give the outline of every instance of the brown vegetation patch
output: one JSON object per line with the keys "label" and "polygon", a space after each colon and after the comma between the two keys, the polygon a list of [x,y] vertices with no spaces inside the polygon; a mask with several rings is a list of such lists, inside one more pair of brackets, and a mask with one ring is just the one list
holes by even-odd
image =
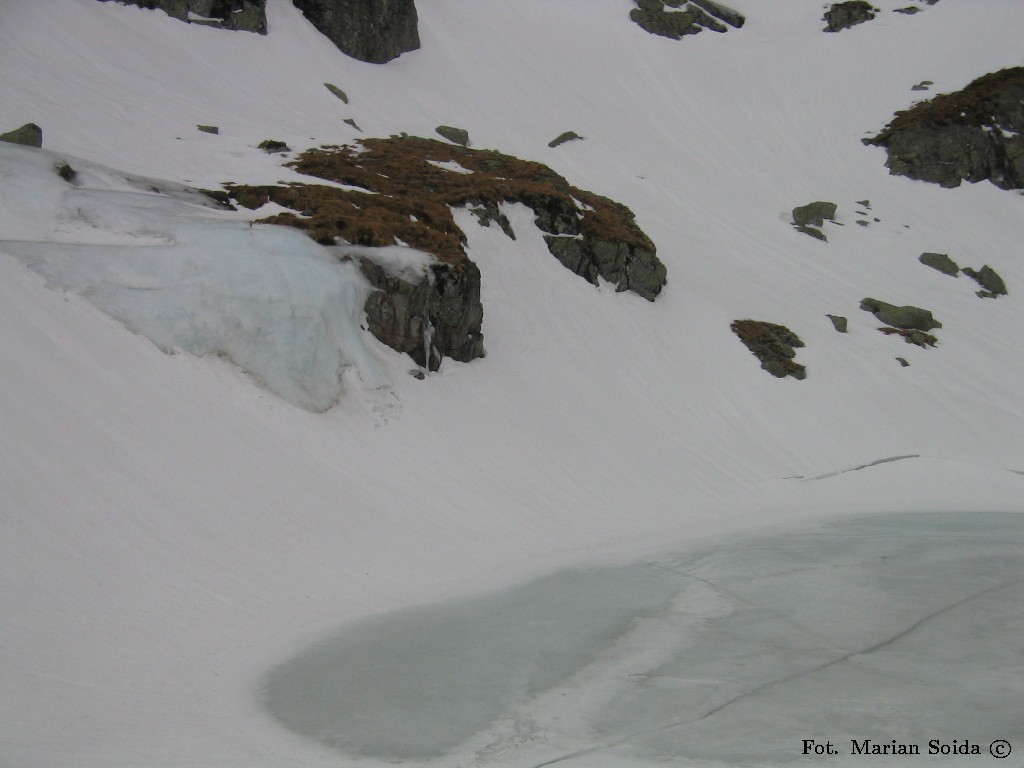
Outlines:
{"label": "brown vegetation patch", "polygon": [[330,244],[339,239],[355,244],[379,246],[401,243],[429,252],[443,262],[456,266],[466,261],[465,238],[451,214],[450,207],[480,207],[496,211],[499,203],[522,202],[536,213],[538,227],[549,234],[581,236],[584,249],[600,241],[618,241],[631,250],[654,254],[655,247],[635,223],[633,213],[624,205],[573,186],[547,166],[489,150],[476,150],[425,138],[398,136],[385,139],[369,138],[355,144],[307,150],[289,165],[301,173],[356,188],[348,189],[324,185],[252,186],[226,185],[229,193],[244,207],[255,208],[269,200],[299,212],[301,216],[281,214],[262,221],[299,227],[320,243]]}
{"label": "brown vegetation patch", "polygon": [[806,367],[794,361],[795,349],[804,346],[802,340],[793,332],[784,326],[768,322],[747,319],[734,321],[731,325],[731,329],[747,347],[762,363],[761,367],[776,377],[792,376],[798,379],[806,379]]}
{"label": "brown vegetation patch", "polygon": [[923,347],[934,347],[937,343],[937,339],[934,335],[915,329],[905,329],[886,326],[877,329],[887,335],[898,335],[904,338],[907,343],[911,343]]}

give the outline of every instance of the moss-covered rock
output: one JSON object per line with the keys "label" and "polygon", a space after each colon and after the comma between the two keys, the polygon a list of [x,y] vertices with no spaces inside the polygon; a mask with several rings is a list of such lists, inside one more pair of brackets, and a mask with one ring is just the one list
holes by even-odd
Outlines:
{"label": "moss-covered rock", "polygon": [[330,92],[344,103],[348,105],[349,101],[348,95],[342,89],[331,83],[326,83],[325,81],[324,85]]}
{"label": "moss-covered rock", "polygon": [[435,132],[447,140],[460,146],[467,147],[470,142],[468,131],[461,128],[445,125],[435,127]]}
{"label": "moss-covered rock", "polygon": [[746,319],[734,321],[731,325],[731,329],[751,352],[760,360],[762,368],[778,378],[791,376],[799,380],[806,379],[806,367],[795,362],[796,349],[804,346],[802,340],[793,332],[784,326],[767,322]]}
{"label": "moss-covered rock", "polygon": [[33,123],[28,123],[12,131],[6,133],[0,134],[0,141],[33,147],[42,148],[42,129],[37,125]]}
{"label": "moss-covered rock", "polygon": [[964,268],[963,272],[974,280],[984,289],[977,294],[984,298],[995,298],[1000,295],[1007,295],[1008,293],[1005,283],[1001,277],[990,266],[986,265],[979,270],[975,270],[971,268]]}
{"label": "moss-covered rock", "polygon": [[872,313],[879,321],[898,329],[928,331],[937,328],[941,328],[942,324],[933,317],[931,311],[910,305],[897,306],[871,298],[864,298],[860,305],[861,309]]}
{"label": "moss-covered rock", "polygon": [[554,148],[571,141],[584,139],[574,131],[565,131],[548,143],[549,148]]}
{"label": "moss-covered rock", "polygon": [[920,255],[919,260],[921,263],[945,274],[954,277],[958,276],[960,269],[958,265],[946,254],[925,252]]}
{"label": "moss-covered rock", "polygon": [[840,333],[847,333],[848,329],[848,321],[847,317],[828,314],[827,316],[830,320],[835,330]]}
{"label": "moss-covered rock", "polygon": [[834,220],[838,206],[834,203],[822,201],[817,201],[808,204],[794,208],[792,212],[793,222],[796,226],[812,226],[819,227],[823,225],[825,220]]}

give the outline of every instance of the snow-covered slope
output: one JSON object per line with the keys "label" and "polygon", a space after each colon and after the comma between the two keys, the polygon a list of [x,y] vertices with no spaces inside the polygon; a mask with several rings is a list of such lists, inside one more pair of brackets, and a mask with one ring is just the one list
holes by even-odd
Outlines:
{"label": "snow-covered slope", "polygon": [[[0,128],[41,124],[47,150],[135,174],[196,186],[297,179],[256,144],[269,137],[299,148],[356,139],[350,117],[369,135],[430,134],[440,123],[466,127],[475,145],[545,162],[574,184],[629,204],[668,268],[669,284],[655,303],[586,284],[551,258],[526,209],[508,208],[517,241],[459,214],[483,277],[485,358],[417,380],[406,374],[412,364],[364,335],[361,340],[391,384],[376,389],[347,374],[341,404],[321,415],[296,408],[260,387],[222,358],[165,354],[73,292],[50,287],[10,246],[0,250],[0,763],[21,766],[337,766],[338,755],[287,730],[264,712],[257,689],[265,672],[344,623],[393,609],[499,588],[554,569],[682,549],[734,532],[869,512],[1022,511],[1024,488],[1022,196],[984,184],[947,190],[887,175],[883,151],[860,143],[915,98],[909,87],[928,78],[936,92],[957,89],[982,73],[1019,64],[1024,5],[946,0],[911,17],[894,13],[836,35],[823,35],[820,3],[733,1],[749,18],[741,30],[674,41],[649,36],[628,21],[628,0],[431,0],[419,3],[423,48],[382,67],[341,55],[285,0],[268,0],[269,36],[184,25],[157,13],[89,0],[6,0],[0,27]],[[802,337],[806,381],[771,378],[730,331],[730,321],[747,317],[785,324]],[[930,308],[942,322],[937,349],[921,349],[877,332],[878,321],[857,307],[866,296]],[[946,252],[964,266],[992,265],[1006,280],[1010,296],[982,301],[967,277],[952,279],[917,263],[923,251]],[[840,209],[825,244],[792,230],[789,210],[812,200],[834,200]],[[59,241],[60,222],[35,209],[17,214],[20,231],[1,240]],[[546,144],[565,129],[587,137],[553,150]],[[0,186],[22,171],[4,152]],[[850,333],[836,334],[827,313],[849,316]],[[871,200],[870,226],[855,225],[864,199]],[[324,81],[346,90],[348,106],[324,89]],[[220,135],[197,132],[196,124],[219,125]]]}

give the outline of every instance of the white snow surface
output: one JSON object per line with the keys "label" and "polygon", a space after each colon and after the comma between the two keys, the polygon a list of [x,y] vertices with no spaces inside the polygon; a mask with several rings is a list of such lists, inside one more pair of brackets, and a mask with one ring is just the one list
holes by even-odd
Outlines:
{"label": "white snow surface", "polygon": [[[743,29],[673,41],[648,35],[629,21],[627,0],[421,0],[421,49],[380,67],[338,53],[286,0],[268,0],[268,36],[184,24],[157,12],[88,0],[5,0],[0,28],[0,128],[41,124],[46,151],[4,149],[0,162],[0,764],[16,766],[324,766],[368,764],[291,731],[268,713],[261,688],[268,672],[358,620],[509,587],[567,568],[626,564],[668,553],[700,551],[873,512],[1024,512],[1024,355],[1020,347],[1024,197],[984,183],[950,190],[887,175],[884,151],[860,143],[915,99],[912,85],[928,78],[934,92],[954,90],[983,73],[1021,64],[1022,3],[946,0],[911,16],[888,12],[907,3],[878,0],[880,18],[837,34],[823,34],[820,3],[732,1],[749,19]],[[669,283],[655,303],[583,282],[551,258],[525,207],[506,207],[517,240],[457,214],[482,273],[486,357],[415,381],[410,362],[359,330],[362,283],[326,252],[288,230],[257,226],[198,204],[183,188],[300,179],[255,145],[272,137],[296,149],[400,132],[429,137],[440,123],[468,128],[474,144],[546,163],[574,184],[628,204],[668,268]],[[274,394],[273,372],[255,381],[210,344],[169,356],[198,321],[224,328],[262,304],[261,328],[283,334],[271,297],[310,314],[279,341],[308,350],[316,334],[345,336],[316,370],[339,373],[334,392],[315,389],[307,411]],[[802,337],[806,381],[771,378],[729,330],[730,321],[747,317],[785,324]],[[529,723],[551,710],[543,697],[510,720],[507,750],[469,742],[437,765],[537,766]],[[930,308],[943,324],[936,349],[922,349],[885,335],[858,305],[863,297]],[[950,278],[917,263],[923,251],[947,252],[962,266],[992,265],[1006,281],[1010,296],[982,301],[968,277]],[[815,199],[839,204],[827,245],[792,230],[789,211]],[[647,765],[641,755],[588,755],[579,765]],[[252,353],[284,376],[300,364],[260,346]],[[152,334],[121,311],[135,301],[157,312]],[[243,284],[252,301],[222,301],[216,281]],[[51,174],[58,158],[83,172],[78,188]],[[102,299],[90,287],[114,273],[125,290]],[[588,137],[551,150],[546,142],[566,129]],[[848,316],[849,334],[835,333],[827,313]],[[346,106],[322,88],[336,82],[351,98]],[[793,727],[790,761],[807,735]],[[163,194],[147,193],[138,180],[157,179]],[[590,687],[568,690],[586,706]],[[202,320],[203,305],[229,312]]]}

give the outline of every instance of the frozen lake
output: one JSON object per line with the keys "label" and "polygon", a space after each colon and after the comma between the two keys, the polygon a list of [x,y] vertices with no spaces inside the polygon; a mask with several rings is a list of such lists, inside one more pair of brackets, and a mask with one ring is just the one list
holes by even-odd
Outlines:
{"label": "frozen lake", "polygon": [[[438,765],[593,766],[823,763],[823,758],[804,754],[804,739],[835,746],[828,765],[864,764],[865,756],[851,754],[852,742],[918,745],[924,757],[873,758],[881,764],[1019,764],[1019,759],[996,761],[988,747],[997,738],[1011,742],[1015,759],[1024,754],[1024,516],[968,513],[874,516],[730,542],[656,561],[559,573],[500,593],[398,613],[351,626],[272,671],[265,683],[269,711],[285,725],[367,764],[410,760]],[[930,740],[950,744],[979,746],[983,757],[928,756]]]}

